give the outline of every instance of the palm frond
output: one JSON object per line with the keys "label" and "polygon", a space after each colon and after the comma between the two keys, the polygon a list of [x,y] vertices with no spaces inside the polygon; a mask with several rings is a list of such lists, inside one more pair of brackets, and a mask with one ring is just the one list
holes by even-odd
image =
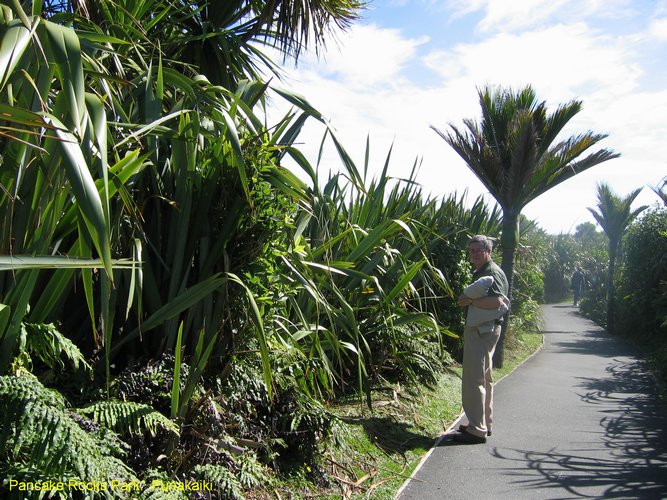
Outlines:
{"label": "palm frond", "polygon": [[470,121],[464,121],[468,128],[468,132],[462,132],[456,127],[452,125],[449,132],[445,133],[433,126],[430,127],[453,148],[466,163],[484,186],[498,199],[502,196],[502,191],[504,172],[502,160],[498,154],[498,150],[491,147],[483,139],[483,135],[474,122]]}
{"label": "palm frond", "polygon": [[511,123],[506,146],[510,154],[510,164],[505,166],[501,192],[501,196],[497,201],[504,207],[509,207],[524,196],[527,187],[534,172],[538,155],[537,139],[539,133],[533,121],[533,116],[526,112],[517,112]]}
{"label": "palm frond", "polygon": [[629,225],[647,206],[642,206],[634,210],[630,207],[641,191],[641,188],[634,190],[624,197],[622,197],[613,192],[607,183],[602,182],[598,184],[598,197],[597,210],[589,207],[588,209],[603,229],[614,249],[617,247],[623,234]]}
{"label": "palm frond", "polygon": [[559,105],[556,110],[546,118],[546,116],[537,127],[540,132],[539,142],[541,147],[540,149],[543,154],[546,154],[563,129],[582,109],[582,102],[577,100],[573,100],[568,103]]}
{"label": "palm frond", "polygon": [[655,186],[651,186],[652,191],[659,197],[665,206],[667,206],[667,177],[662,179],[661,184]]}

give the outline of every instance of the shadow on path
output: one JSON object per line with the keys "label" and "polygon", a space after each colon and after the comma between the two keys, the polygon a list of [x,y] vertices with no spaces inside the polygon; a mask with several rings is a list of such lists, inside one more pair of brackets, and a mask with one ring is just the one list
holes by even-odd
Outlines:
{"label": "shadow on path", "polygon": [[[667,420],[664,407],[653,395],[654,379],[646,370],[644,361],[626,359],[612,359],[606,370],[608,378],[578,378],[578,394],[582,402],[596,407],[601,417],[599,421],[599,435],[591,439],[589,451],[581,447],[571,454],[553,449],[545,452],[511,449],[493,449],[492,453],[496,458],[512,460],[514,465],[507,472],[517,487],[553,490],[563,488],[575,497],[586,497],[585,490],[590,488],[603,489],[605,498],[667,498]],[[565,347],[571,352],[590,350],[583,338],[576,343],[580,345]],[[612,346],[603,353],[597,344],[594,351],[598,354],[612,356],[617,349]],[[516,462],[523,462],[526,470],[516,469]],[[572,433],[577,434],[577,422],[572,422]],[[607,459],[600,456],[601,446]],[[589,342],[597,342],[596,335]]]}
{"label": "shadow on path", "polygon": [[[571,334],[566,338],[562,339],[555,338],[551,340],[551,345],[555,348],[566,351],[570,354],[594,355],[605,357],[616,357],[622,353],[619,349],[618,342],[611,342],[609,334],[602,330],[586,330],[578,334],[574,339]],[[559,333],[570,334],[574,332],[542,332],[546,334],[555,334]],[[620,342],[620,339],[614,339]]]}
{"label": "shadow on path", "polygon": [[[594,456],[576,455],[553,451],[541,452],[522,450],[500,450],[494,449],[492,453],[495,458],[512,460],[514,465],[510,468],[505,469],[505,474],[513,479],[514,486],[523,489],[553,490],[553,495],[549,498],[566,498],[561,490],[565,490],[574,498],[591,497],[584,491],[591,488],[604,491],[603,498],[622,498],[663,499],[667,493],[667,486],[664,481],[667,474],[667,465],[663,458],[658,462],[641,457],[636,460],[628,459],[604,459]],[[515,466],[520,462],[524,463],[525,471]]]}

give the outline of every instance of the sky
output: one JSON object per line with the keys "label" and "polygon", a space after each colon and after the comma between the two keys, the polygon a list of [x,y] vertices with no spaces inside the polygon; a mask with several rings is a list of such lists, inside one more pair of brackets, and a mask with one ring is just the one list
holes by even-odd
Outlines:
{"label": "sky", "polygon": [[[527,205],[522,213],[552,234],[573,232],[579,223],[595,222],[587,207],[595,207],[598,182],[607,182],[619,196],[643,188],[632,207],[659,203],[650,186],[659,186],[667,173],[667,56],[667,0],[654,1],[632,0],[372,0],[352,27],[327,44],[327,52],[305,54],[296,65],[286,62],[283,86],[303,96],[323,114],[356,163],[363,166],[367,138],[370,145],[370,175],[378,175],[391,149],[389,176],[407,178],[416,162],[420,165],[416,178],[428,196],[465,195],[471,204],[480,195],[493,205],[493,198],[460,158],[430,126],[447,131],[451,125],[462,126],[464,118],[480,119],[478,90],[486,85],[520,88],[530,84],[551,110],[572,100],[581,100],[584,106],[563,131],[564,137],[586,132],[609,134],[598,146],[619,152],[622,157],[600,164],[551,189]],[[300,138],[302,150],[315,165],[324,127],[311,121]],[[319,166],[321,170],[341,168],[332,148],[327,148]]]}

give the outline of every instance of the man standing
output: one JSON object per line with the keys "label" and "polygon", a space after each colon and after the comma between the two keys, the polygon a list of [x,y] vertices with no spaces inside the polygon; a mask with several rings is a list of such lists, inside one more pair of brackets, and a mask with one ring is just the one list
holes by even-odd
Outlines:
{"label": "man standing", "polygon": [[[469,424],[459,426],[459,432],[452,437],[457,442],[468,444],[485,443],[487,435],[491,435],[493,400],[492,357],[500,335],[502,317],[474,326],[467,322],[464,331],[464,346],[462,388],[462,405]],[[493,283],[490,287],[486,296],[479,298],[471,298],[463,293],[458,299],[458,304],[462,307],[474,306],[483,309],[498,309],[503,303],[503,298],[509,294],[507,278],[502,270],[492,259],[493,242],[487,236],[479,235],[471,238],[468,249],[471,261],[474,267],[473,282],[484,276],[493,277]]]}
{"label": "man standing", "polygon": [[581,267],[577,267],[571,278],[571,288],[573,291],[573,306],[577,306],[582,294],[585,276]]}

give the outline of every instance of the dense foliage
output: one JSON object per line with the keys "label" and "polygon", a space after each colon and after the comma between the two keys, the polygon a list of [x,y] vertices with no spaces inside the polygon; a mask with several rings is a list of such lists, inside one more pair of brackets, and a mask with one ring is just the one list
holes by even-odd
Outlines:
{"label": "dense foliage", "polygon": [[[666,363],[667,359],[667,256],[667,209],[656,204],[642,214],[628,226],[621,239],[613,275],[616,299],[613,304],[613,316],[616,322],[614,333],[629,336],[632,341],[644,346],[661,383],[665,384],[667,377]],[[586,287],[580,308],[581,312],[606,328],[609,315],[608,307],[609,267],[609,246],[602,232],[597,232],[591,227],[582,228],[575,236],[583,245],[577,249],[578,259],[582,264],[586,277]]]}
{"label": "dense foliage", "polygon": [[623,243],[623,270],[619,281],[617,325],[620,332],[663,340],[667,338],[667,209],[655,207],[645,213],[637,222],[630,226]]}
{"label": "dense foliage", "polygon": [[608,247],[603,233],[597,231],[595,224],[588,222],[577,225],[574,234],[548,235],[548,248],[546,252],[547,261],[544,270],[544,294],[546,303],[553,303],[566,300],[572,294],[571,285],[571,277],[577,268],[581,267],[585,274],[584,288],[589,290],[588,296],[590,297],[594,290],[604,294],[606,287],[606,275],[608,256]]}

